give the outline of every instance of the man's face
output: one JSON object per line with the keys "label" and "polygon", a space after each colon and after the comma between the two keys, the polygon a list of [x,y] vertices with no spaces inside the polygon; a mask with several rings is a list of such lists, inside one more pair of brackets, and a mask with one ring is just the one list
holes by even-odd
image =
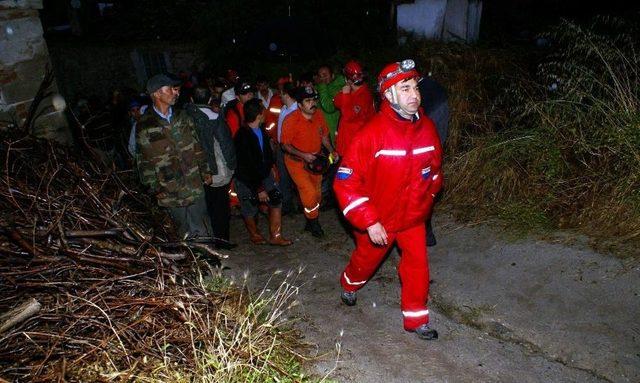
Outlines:
{"label": "man's face", "polygon": [[320,67],[318,71],[318,82],[326,84],[330,83],[333,79],[333,75],[328,67]]}
{"label": "man's face", "polygon": [[[401,110],[411,115],[417,113],[421,101],[421,97],[416,79],[411,79],[401,81],[393,85],[396,91],[397,97],[397,102]],[[391,102],[393,102],[393,98],[391,88],[389,88],[385,93],[385,97]]]}
{"label": "man's face", "polygon": [[259,82],[256,84],[258,91],[263,92],[267,92],[268,90],[268,83],[264,82]]}
{"label": "man's face", "polygon": [[160,103],[172,106],[175,105],[176,102],[180,93],[180,87],[164,86],[155,92],[156,98]]}
{"label": "man's face", "polygon": [[140,107],[138,106],[134,106],[129,109],[129,116],[134,119],[137,120],[139,119],[140,115]]}
{"label": "man's face", "polygon": [[224,88],[220,86],[215,86],[212,91],[212,95],[219,97],[221,96],[224,91]]}
{"label": "man's face", "polygon": [[244,94],[241,94],[237,96],[240,102],[244,104],[245,103],[250,100],[254,98],[254,93],[252,92],[248,92]]}
{"label": "man's face", "polygon": [[316,111],[317,107],[317,100],[314,98],[305,98],[307,99],[303,99],[301,103],[299,103],[299,107],[302,113],[307,115],[311,115]]}

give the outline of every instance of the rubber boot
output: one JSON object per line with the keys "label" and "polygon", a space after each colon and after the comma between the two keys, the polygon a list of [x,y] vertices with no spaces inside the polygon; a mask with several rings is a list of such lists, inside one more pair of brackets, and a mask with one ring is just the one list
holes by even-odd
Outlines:
{"label": "rubber boot", "polygon": [[282,209],[270,207],[269,210],[269,221],[270,237],[268,241],[270,245],[279,246],[290,246],[293,242],[283,237],[281,232],[282,228]]}
{"label": "rubber boot", "polygon": [[319,223],[318,218],[313,218],[315,219],[308,219],[306,220],[305,231],[309,231],[312,235],[313,236],[317,238],[321,238],[324,236],[324,232]]}
{"label": "rubber boot", "polygon": [[266,240],[258,231],[255,218],[251,217],[243,217],[244,222],[247,229],[250,235],[250,239],[253,244],[266,244]]}

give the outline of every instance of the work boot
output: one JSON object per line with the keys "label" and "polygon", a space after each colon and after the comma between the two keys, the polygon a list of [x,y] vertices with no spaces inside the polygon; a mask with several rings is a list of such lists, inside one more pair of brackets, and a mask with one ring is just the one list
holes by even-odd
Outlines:
{"label": "work boot", "polygon": [[321,238],[324,236],[324,232],[319,223],[318,218],[313,218],[315,219],[307,219],[305,227],[305,231],[310,231],[311,235],[317,238]]}
{"label": "work boot", "polygon": [[268,241],[270,245],[279,246],[288,246],[292,244],[292,241],[284,238],[281,233],[282,219],[282,212],[281,208],[269,208],[269,219],[270,237]]}
{"label": "work boot", "polygon": [[244,222],[247,229],[250,235],[250,239],[253,244],[266,244],[267,242],[265,239],[258,231],[255,218],[251,217],[243,217]]}
{"label": "work boot", "polygon": [[355,305],[357,301],[357,297],[356,292],[352,292],[344,291],[341,294],[341,299],[344,304],[348,306],[353,306]]}
{"label": "work boot", "polygon": [[438,332],[434,329],[432,329],[428,324],[424,324],[411,331],[416,333],[416,334],[420,339],[427,340],[434,340],[438,339]]}

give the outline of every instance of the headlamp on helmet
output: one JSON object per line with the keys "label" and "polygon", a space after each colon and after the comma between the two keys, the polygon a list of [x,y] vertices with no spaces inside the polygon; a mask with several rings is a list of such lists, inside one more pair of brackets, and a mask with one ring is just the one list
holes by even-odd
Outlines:
{"label": "headlamp on helmet", "polygon": [[403,80],[420,76],[415,68],[415,62],[411,59],[405,59],[405,60],[387,65],[382,71],[378,77],[378,86],[381,93],[393,85]]}

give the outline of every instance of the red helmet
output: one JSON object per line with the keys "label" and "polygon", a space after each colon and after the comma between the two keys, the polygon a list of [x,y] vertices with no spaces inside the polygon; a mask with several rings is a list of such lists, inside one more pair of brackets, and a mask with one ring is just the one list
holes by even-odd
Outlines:
{"label": "red helmet", "polygon": [[277,82],[277,85],[281,86],[289,82],[292,82],[289,76],[285,76],[287,77],[280,77]]}
{"label": "red helmet", "polygon": [[378,82],[379,92],[382,93],[391,86],[403,80],[419,77],[419,73],[415,68],[415,62],[410,59],[405,59],[405,60],[387,65],[380,73],[378,77]]}
{"label": "red helmet", "polygon": [[362,83],[364,76],[364,72],[360,63],[354,60],[351,60],[345,64],[343,69],[343,73],[347,80],[351,80],[356,84]]}

